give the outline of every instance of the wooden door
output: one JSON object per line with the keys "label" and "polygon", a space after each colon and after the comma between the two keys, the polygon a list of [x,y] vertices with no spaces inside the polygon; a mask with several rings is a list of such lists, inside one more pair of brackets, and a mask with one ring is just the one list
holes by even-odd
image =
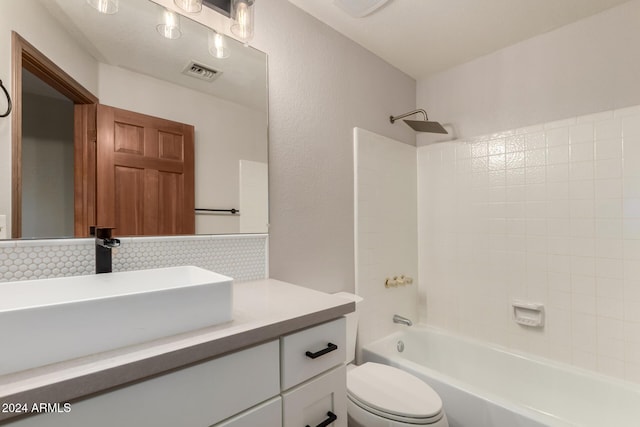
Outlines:
{"label": "wooden door", "polygon": [[194,126],[188,125],[103,105],[97,105],[97,145],[96,216],[98,225],[115,227],[115,234],[121,236],[195,234],[194,149]]}

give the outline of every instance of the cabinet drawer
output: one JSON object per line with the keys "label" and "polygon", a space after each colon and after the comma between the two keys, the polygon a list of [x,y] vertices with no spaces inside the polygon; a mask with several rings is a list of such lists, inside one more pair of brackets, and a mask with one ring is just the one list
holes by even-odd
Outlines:
{"label": "cabinet drawer", "polygon": [[345,362],[346,354],[345,346],[346,342],[346,319],[344,317],[285,336],[281,338],[281,389],[285,390],[298,384],[333,367]]}
{"label": "cabinet drawer", "polygon": [[62,414],[53,413],[33,416],[8,424],[12,427],[111,427],[115,426],[130,427],[144,426],[163,427],[197,427],[210,426],[279,394],[279,342],[275,340],[264,344],[253,347],[102,394],[72,404],[70,413]]}
{"label": "cabinet drawer", "polygon": [[308,426],[315,427],[328,420],[330,416],[336,416],[335,422],[327,425],[334,427],[347,427],[347,421],[346,369],[343,365],[288,391],[283,394],[283,427],[301,427]]}
{"label": "cabinet drawer", "polygon": [[258,426],[263,427],[282,427],[282,401],[281,397],[277,397],[269,401],[248,410],[212,427],[254,427]]}

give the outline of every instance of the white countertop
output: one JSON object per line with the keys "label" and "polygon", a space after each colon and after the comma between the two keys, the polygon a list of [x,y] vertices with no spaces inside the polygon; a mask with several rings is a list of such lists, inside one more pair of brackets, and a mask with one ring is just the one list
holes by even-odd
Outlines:
{"label": "white countertop", "polygon": [[[234,284],[233,320],[227,323],[149,342],[54,364],[0,377],[0,403],[13,403],[66,402],[94,393],[214,357],[273,339],[286,334],[334,319],[355,310],[355,304],[338,297],[276,280],[267,279]],[[12,414],[0,413],[0,422],[10,418]]]}

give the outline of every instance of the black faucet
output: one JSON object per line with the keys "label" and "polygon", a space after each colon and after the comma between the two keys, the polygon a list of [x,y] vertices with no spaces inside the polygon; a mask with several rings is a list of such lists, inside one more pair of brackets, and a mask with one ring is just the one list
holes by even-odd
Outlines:
{"label": "black faucet", "polygon": [[112,237],[112,233],[113,227],[106,227],[92,226],[90,229],[90,235],[95,236],[96,260],[96,274],[107,273],[112,273],[112,248],[120,247],[120,240]]}

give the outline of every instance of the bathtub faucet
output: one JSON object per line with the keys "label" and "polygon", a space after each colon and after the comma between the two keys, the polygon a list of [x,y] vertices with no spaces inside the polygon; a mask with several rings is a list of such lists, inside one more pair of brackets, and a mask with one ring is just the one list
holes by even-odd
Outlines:
{"label": "bathtub faucet", "polygon": [[405,317],[395,314],[393,317],[393,322],[395,323],[402,324],[408,326],[412,326],[412,321],[409,319]]}

